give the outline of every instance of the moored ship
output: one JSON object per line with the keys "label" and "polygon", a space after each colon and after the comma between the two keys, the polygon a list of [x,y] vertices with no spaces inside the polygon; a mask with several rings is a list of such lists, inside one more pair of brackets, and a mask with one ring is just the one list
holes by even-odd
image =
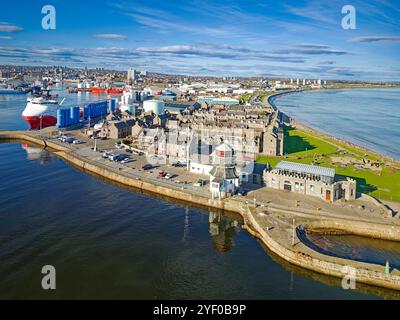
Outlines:
{"label": "moored ship", "polygon": [[109,89],[97,87],[92,87],[91,89],[91,93],[100,94],[122,94],[123,92],[123,90],[122,89],[110,88]]}
{"label": "moored ship", "polygon": [[31,129],[39,129],[47,127],[56,125],[57,121],[57,109],[59,108],[60,104],[57,96],[53,96],[48,93],[39,96],[35,96],[27,99],[27,104],[22,114],[22,116],[29,125]]}

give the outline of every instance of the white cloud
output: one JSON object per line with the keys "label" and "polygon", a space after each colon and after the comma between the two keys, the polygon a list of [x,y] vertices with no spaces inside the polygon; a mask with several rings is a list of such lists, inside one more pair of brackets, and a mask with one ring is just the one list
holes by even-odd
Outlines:
{"label": "white cloud", "polygon": [[400,41],[400,36],[363,36],[361,37],[356,37],[351,40],[353,42],[365,42],[367,43],[385,41]]}
{"label": "white cloud", "polygon": [[93,36],[97,38],[108,39],[126,39],[129,38],[125,35],[119,34],[96,34]]}
{"label": "white cloud", "polygon": [[15,33],[20,32],[24,29],[20,27],[10,23],[4,22],[0,22],[0,32],[11,33]]}

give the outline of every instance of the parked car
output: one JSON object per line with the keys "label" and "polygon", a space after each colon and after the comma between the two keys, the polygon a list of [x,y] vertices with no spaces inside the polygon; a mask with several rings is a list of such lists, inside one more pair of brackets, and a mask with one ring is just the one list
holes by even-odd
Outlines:
{"label": "parked car", "polygon": [[163,171],[160,171],[159,173],[159,177],[163,178],[166,177],[167,173]]}
{"label": "parked car", "polygon": [[146,170],[150,170],[154,168],[153,167],[151,164],[146,164],[142,166],[142,169]]}
{"label": "parked car", "polygon": [[122,160],[122,156],[117,154],[111,154],[113,153],[109,154],[108,159],[112,161],[120,161]]}
{"label": "parked car", "polygon": [[200,187],[205,185],[206,183],[206,181],[202,179],[198,179],[193,185],[197,187]]}
{"label": "parked car", "polygon": [[176,175],[169,173],[167,173],[165,177],[165,179],[171,179]]}
{"label": "parked car", "polygon": [[108,159],[111,153],[106,151],[102,154],[102,157],[107,159],[107,157]]}
{"label": "parked car", "polygon": [[68,138],[69,140],[69,137],[64,135],[58,138],[61,142],[66,142],[67,140]]}
{"label": "parked car", "polygon": [[72,143],[75,144],[80,144],[83,142],[78,139],[74,139]]}
{"label": "parked car", "polygon": [[238,195],[241,196],[245,196],[247,194],[245,190],[243,189],[239,189],[238,191]]}
{"label": "parked car", "polygon": [[132,153],[134,152],[130,149],[125,149],[125,152],[133,154]]}
{"label": "parked car", "polygon": [[186,166],[186,165],[178,161],[171,164],[173,167],[182,167]]}
{"label": "parked car", "polygon": [[124,164],[134,161],[133,160],[129,158],[125,158],[120,162]]}

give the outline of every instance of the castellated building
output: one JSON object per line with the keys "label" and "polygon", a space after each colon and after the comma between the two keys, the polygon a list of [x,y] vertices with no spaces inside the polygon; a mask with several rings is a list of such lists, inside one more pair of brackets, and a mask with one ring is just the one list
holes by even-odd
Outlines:
{"label": "castellated building", "polygon": [[274,169],[268,167],[264,172],[264,182],[266,187],[274,189],[283,190],[306,195],[318,197],[327,201],[335,201],[340,199],[351,200],[355,200],[356,196],[356,181],[349,178],[342,180],[337,179],[334,169],[285,161],[281,161]]}

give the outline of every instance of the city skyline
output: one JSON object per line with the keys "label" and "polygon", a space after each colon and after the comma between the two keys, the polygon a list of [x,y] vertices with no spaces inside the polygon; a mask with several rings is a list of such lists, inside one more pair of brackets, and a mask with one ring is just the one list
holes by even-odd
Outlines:
{"label": "city skyline", "polygon": [[[42,7],[51,3],[20,1],[15,3],[7,3],[0,16],[0,64],[33,65],[65,65],[69,67],[102,67],[110,69],[124,70],[131,67],[152,72],[209,76],[254,76],[335,79],[352,80],[374,80],[395,81],[400,79],[400,63],[397,58],[400,47],[400,34],[399,30],[400,10],[393,1],[353,1],[349,3],[342,1],[333,1],[328,4],[322,4],[317,1],[286,1],[282,3],[247,1],[222,1],[216,4],[211,1],[160,2],[156,1],[139,2],[133,1],[119,2],[101,1],[90,3],[54,1],[50,4],[56,8],[56,30],[44,30],[40,24],[44,15],[40,12]],[[343,29],[341,23],[344,16],[341,11],[345,4],[353,5],[356,10],[356,30]]]}

